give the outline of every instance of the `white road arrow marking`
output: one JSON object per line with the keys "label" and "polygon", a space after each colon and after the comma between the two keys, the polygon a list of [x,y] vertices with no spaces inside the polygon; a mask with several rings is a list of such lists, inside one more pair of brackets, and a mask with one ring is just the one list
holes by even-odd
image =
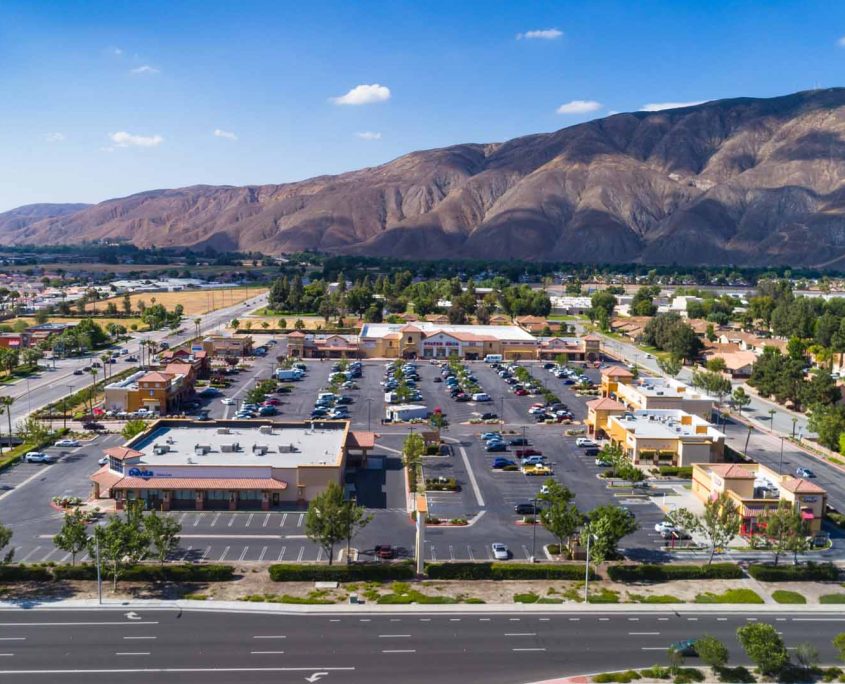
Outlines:
{"label": "white road arrow marking", "polygon": [[130,620],[140,620],[143,618],[142,617],[133,611],[132,611],[125,614],[125,617]]}
{"label": "white road arrow marking", "polygon": [[315,672],[315,673],[305,678],[305,680],[312,683],[317,681],[323,677],[328,676],[329,672]]}

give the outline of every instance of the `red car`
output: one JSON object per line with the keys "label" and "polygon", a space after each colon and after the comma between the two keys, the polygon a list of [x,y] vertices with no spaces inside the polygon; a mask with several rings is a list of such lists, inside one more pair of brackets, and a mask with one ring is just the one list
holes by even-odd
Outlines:
{"label": "red car", "polygon": [[394,548],[390,545],[376,545],[374,549],[374,555],[381,559],[390,559],[394,558],[395,554]]}
{"label": "red car", "polygon": [[526,396],[529,394],[527,390],[521,388],[516,390],[515,390],[514,394],[518,396]]}
{"label": "red car", "polygon": [[536,449],[529,447],[522,449],[517,449],[515,453],[518,458],[533,456],[541,456],[542,452]]}
{"label": "red car", "polygon": [[281,404],[280,400],[279,400],[275,398],[270,398],[261,403],[265,406],[277,406]]}

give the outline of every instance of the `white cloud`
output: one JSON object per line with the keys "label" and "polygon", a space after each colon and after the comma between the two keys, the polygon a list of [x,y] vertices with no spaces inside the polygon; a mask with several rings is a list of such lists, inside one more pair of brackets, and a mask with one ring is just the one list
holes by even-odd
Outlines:
{"label": "white cloud", "polygon": [[673,102],[651,103],[646,104],[641,107],[641,111],[653,112],[665,110],[695,106],[703,103],[705,101],[691,101],[689,102]]}
{"label": "white cloud", "polygon": [[391,92],[388,87],[377,84],[362,84],[354,87],[342,96],[330,98],[333,103],[337,105],[363,105],[387,101],[391,96]]}
{"label": "white cloud", "polygon": [[381,132],[366,131],[361,132],[357,132],[356,135],[359,139],[371,141],[374,140],[380,140],[382,136]]}
{"label": "white cloud", "polygon": [[563,36],[563,32],[556,28],[551,28],[549,29],[545,29],[533,30],[516,34],[516,39],[520,40],[524,39],[555,40]]}
{"label": "white cloud", "polygon": [[66,137],[63,133],[59,132],[52,132],[45,135],[45,141],[51,143],[55,143],[65,141]]}
{"label": "white cloud", "polygon": [[843,36],[838,39],[837,44],[840,47],[845,47],[845,36]]}
{"label": "white cloud", "polygon": [[163,137],[159,135],[146,136],[140,135],[136,135],[123,131],[112,133],[109,136],[116,147],[156,147],[164,141]]}
{"label": "white cloud", "polygon": [[135,74],[146,74],[151,75],[159,73],[160,71],[159,69],[149,65],[141,65],[141,66],[131,69],[130,73]]}
{"label": "white cloud", "polygon": [[558,114],[584,114],[596,111],[602,108],[602,104],[596,101],[590,100],[574,100],[562,105],[556,110]]}
{"label": "white cloud", "polygon": [[220,129],[215,129],[213,132],[214,137],[223,138],[235,141],[238,139],[237,135],[233,132]]}
{"label": "white cloud", "polygon": [[111,47],[110,49],[109,47],[109,52],[113,55],[118,57],[123,56],[124,52],[121,48],[117,47]]}

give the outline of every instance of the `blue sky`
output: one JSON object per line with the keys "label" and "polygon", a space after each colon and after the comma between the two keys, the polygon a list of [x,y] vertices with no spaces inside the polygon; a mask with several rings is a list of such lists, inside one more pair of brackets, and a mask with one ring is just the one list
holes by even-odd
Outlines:
{"label": "blue sky", "polygon": [[691,2],[600,2],[397,1],[381,2],[140,1],[131,2],[3,0],[0,11],[0,211],[33,202],[97,201],[149,189],[197,184],[275,184],[382,163],[410,151],[464,142],[490,142],[560,128],[616,111],[638,110],[646,105],[745,96],[767,97],[805,89],[842,85],[845,54],[845,2]]}

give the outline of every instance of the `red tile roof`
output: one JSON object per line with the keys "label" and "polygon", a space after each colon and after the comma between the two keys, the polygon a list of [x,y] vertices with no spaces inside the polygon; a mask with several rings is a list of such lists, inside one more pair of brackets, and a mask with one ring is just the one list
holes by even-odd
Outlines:
{"label": "red tile roof", "polygon": [[726,479],[755,479],[757,475],[737,464],[711,464],[703,466],[712,472]]}
{"label": "red tile roof", "polygon": [[168,373],[164,373],[156,371],[154,371],[146,374],[140,378],[139,378],[138,382],[168,382],[172,379],[172,375]]}
{"label": "red tile roof", "polygon": [[112,486],[124,478],[121,474],[113,472],[109,469],[108,464],[100,468],[97,472],[92,475],[89,479],[99,484],[101,489],[111,489]]}
{"label": "red tile roof", "polygon": [[781,487],[786,490],[794,493],[803,494],[822,494],[826,491],[821,487],[805,479],[788,478],[781,483]]}
{"label": "red tile roof", "polygon": [[627,408],[618,401],[606,397],[587,402],[586,405],[589,409],[596,410],[614,410],[623,411]]}
{"label": "red tile roof", "polygon": [[372,432],[360,431],[352,431],[348,434],[346,444],[347,448],[360,449],[372,449],[375,445],[376,434]]}
{"label": "red tile roof", "polygon": [[123,446],[117,446],[104,450],[105,455],[118,460],[125,460],[129,458],[139,457],[143,455],[142,452]]}
{"label": "red tile roof", "polygon": [[629,377],[633,378],[633,373],[627,369],[623,367],[619,366],[613,366],[603,371],[602,375],[609,377]]}

